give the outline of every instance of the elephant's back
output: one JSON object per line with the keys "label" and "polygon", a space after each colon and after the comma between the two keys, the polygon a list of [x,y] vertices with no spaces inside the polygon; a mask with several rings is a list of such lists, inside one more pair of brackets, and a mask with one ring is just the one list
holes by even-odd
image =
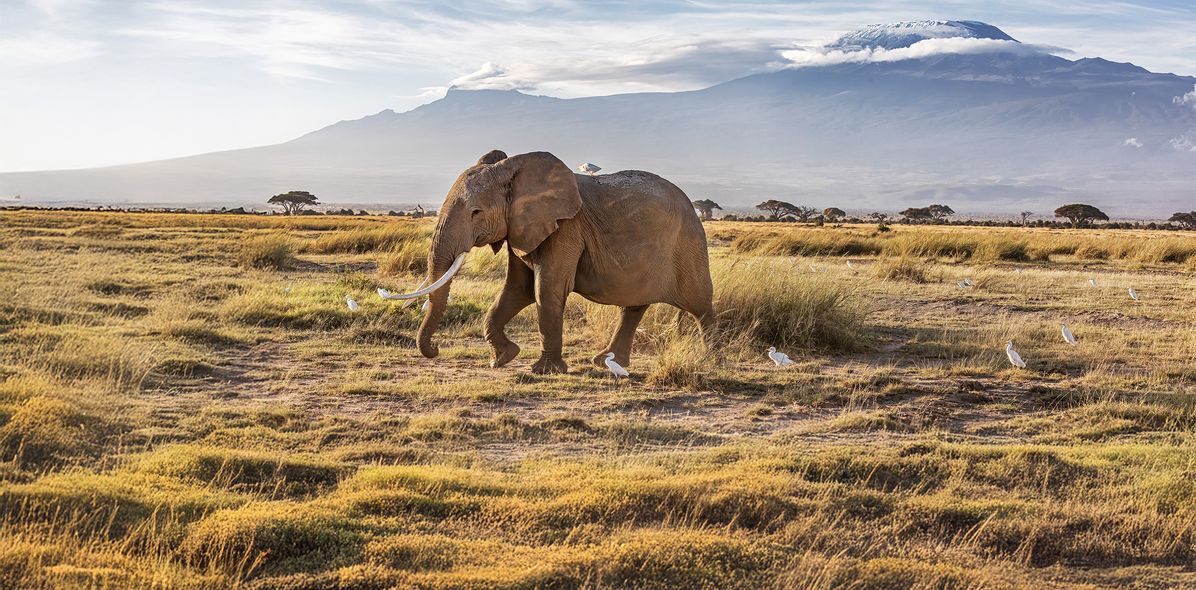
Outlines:
{"label": "elephant's back", "polygon": [[609,174],[592,176],[588,175],[577,175],[579,187],[583,200],[599,209],[633,213],[651,217],[653,213],[664,214],[678,220],[691,221],[702,227],[690,200],[680,188],[657,174],[639,170],[625,170]]}

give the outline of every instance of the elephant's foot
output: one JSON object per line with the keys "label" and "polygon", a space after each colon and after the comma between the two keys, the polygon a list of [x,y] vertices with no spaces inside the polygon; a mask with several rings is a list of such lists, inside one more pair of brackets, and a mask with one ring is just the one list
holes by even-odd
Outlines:
{"label": "elephant's foot", "polygon": [[536,374],[544,374],[567,373],[567,365],[559,356],[553,357],[542,355],[532,367],[532,372]]}
{"label": "elephant's foot", "polygon": [[617,351],[607,349],[592,358],[592,361],[595,366],[599,368],[606,369],[605,361],[606,359],[606,355],[611,352],[615,352],[614,361],[624,368],[630,366],[630,357],[629,353],[624,353]]}
{"label": "elephant's foot", "polygon": [[498,368],[504,366],[517,356],[521,350],[519,346],[511,341],[503,343],[495,343],[491,344],[492,352],[492,358],[490,366],[493,368]]}

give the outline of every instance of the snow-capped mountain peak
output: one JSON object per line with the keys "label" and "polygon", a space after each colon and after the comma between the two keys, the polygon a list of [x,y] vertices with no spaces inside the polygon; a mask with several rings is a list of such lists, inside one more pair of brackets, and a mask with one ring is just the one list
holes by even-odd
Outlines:
{"label": "snow-capped mountain peak", "polygon": [[964,38],[989,39],[1018,42],[997,27],[978,21],[928,20],[870,25],[842,36],[826,47],[844,51],[855,51],[867,49],[883,49],[890,50],[908,47],[922,40],[944,38]]}

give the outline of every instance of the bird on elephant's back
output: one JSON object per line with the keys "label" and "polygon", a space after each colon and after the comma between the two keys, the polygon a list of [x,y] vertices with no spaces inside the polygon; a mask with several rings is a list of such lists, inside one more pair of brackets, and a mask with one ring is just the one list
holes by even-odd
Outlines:
{"label": "bird on elephant's back", "polygon": [[712,289],[704,229],[685,193],[656,174],[633,170],[593,176],[573,173],[562,161],[546,151],[509,156],[498,150],[487,153],[457,178],[441,207],[429,254],[429,286],[401,297],[429,296],[430,302],[420,327],[417,341],[422,354],[431,359],[439,353],[432,339],[447,303],[453,273],[460,267],[461,258],[472,248],[489,245],[496,253],[505,246],[509,253],[505,285],[485,317],[485,336],[492,349],[492,367],[503,366],[515,357],[521,349],[505,335],[505,325],[525,307],[535,303],[543,351],[531,369],[538,374],[567,371],[562,355],[563,312],[567,296],[574,292],[595,302],[622,307],[621,319],[607,347],[592,358],[599,367],[610,352],[618,364],[628,367],[636,327],[650,304],[668,303],[692,314],[704,330],[713,322]]}

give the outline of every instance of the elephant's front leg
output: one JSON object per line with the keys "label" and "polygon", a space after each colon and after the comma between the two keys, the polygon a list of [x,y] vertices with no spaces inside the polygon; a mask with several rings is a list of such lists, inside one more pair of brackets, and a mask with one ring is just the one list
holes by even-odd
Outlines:
{"label": "elephant's front leg", "polygon": [[562,357],[563,316],[566,299],[572,288],[572,276],[555,276],[551,273],[537,269],[535,286],[539,328],[542,340],[542,351],[540,359],[532,366],[533,373],[542,374],[567,372],[567,366]]}
{"label": "elephant's front leg", "polygon": [[492,348],[492,356],[491,367],[497,368],[505,365],[517,356],[521,348],[505,335],[505,325],[527,306],[535,302],[534,283],[534,276],[530,268],[508,250],[508,265],[505,285],[486,315],[484,331],[485,338]]}

